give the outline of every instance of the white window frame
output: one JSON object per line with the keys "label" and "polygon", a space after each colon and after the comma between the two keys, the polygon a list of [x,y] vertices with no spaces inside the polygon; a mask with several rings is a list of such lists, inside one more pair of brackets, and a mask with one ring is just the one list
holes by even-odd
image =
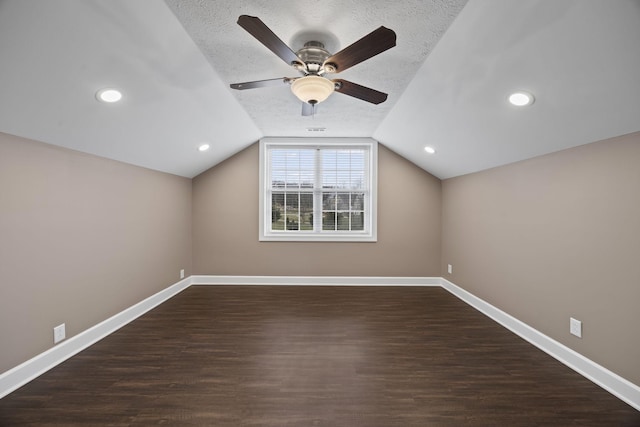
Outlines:
{"label": "white window frame", "polygon": [[[377,242],[377,156],[378,146],[377,141],[370,138],[264,138],[260,140],[259,171],[259,241],[285,241],[360,242]],[[368,152],[368,180],[369,186],[366,197],[364,227],[364,231],[329,231],[325,230],[307,231],[271,230],[271,173],[268,153],[271,148],[297,148],[361,148],[366,147]],[[317,186],[314,190],[314,204],[318,203],[317,193],[323,190]]]}

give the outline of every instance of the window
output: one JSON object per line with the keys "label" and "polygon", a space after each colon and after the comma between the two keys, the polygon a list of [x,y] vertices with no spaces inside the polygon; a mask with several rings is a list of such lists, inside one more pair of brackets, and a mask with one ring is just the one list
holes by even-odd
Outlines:
{"label": "window", "polygon": [[377,143],[372,139],[354,138],[336,139],[332,138],[312,139],[282,138],[267,138],[260,141],[260,240],[293,241],[376,241],[376,185]]}

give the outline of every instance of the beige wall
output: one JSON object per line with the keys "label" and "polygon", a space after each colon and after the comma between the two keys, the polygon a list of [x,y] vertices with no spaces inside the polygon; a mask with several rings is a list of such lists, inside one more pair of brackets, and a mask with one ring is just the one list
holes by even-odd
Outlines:
{"label": "beige wall", "polygon": [[[443,181],[443,231],[442,276],[636,384],[640,384],[640,202],[640,132],[587,145],[486,171]],[[569,334],[569,316],[583,321],[583,338],[579,339]],[[453,275],[446,274],[446,264],[453,264]]]}
{"label": "beige wall", "polygon": [[440,276],[441,181],[380,145],[378,156],[378,242],[354,243],[258,242],[258,180],[259,144],[254,145],[195,178],[193,183],[194,274],[246,275],[359,276]]}
{"label": "beige wall", "polygon": [[68,338],[84,330],[178,281],[180,268],[185,268],[188,276],[191,272],[191,181],[186,179],[80,153],[0,133],[0,373],[25,361],[53,345],[53,327],[65,321]]}
{"label": "beige wall", "polygon": [[[640,287],[640,133],[595,143],[471,175],[440,181],[382,146],[379,151],[378,243],[291,243],[258,241],[258,147],[257,143],[192,180],[193,181],[0,133],[0,373],[51,347],[53,327],[65,321],[70,337],[177,281],[179,268],[186,268],[186,274],[257,275],[442,276],[635,383],[640,385],[640,342],[638,338]],[[584,321],[582,340],[568,334],[569,315]],[[453,264],[454,274],[446,274],[446,264]]]}

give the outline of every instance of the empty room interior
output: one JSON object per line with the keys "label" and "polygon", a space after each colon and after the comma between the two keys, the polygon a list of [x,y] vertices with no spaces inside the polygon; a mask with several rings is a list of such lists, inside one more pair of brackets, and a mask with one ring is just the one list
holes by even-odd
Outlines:
{"label": "empty room interior", "polygon": [[435,0],[379,1],[68,0],[44,1],[0,0],[0,425],[441,426],[640,426],[640,0]]}

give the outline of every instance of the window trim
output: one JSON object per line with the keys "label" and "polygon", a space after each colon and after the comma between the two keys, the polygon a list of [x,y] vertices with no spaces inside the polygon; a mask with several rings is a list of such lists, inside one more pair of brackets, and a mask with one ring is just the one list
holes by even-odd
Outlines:
{"label": "window trim", "polygon": [[[262,138],[259,142],[259,241],[323,242],[377,242],[377,177],[378,143],[374,139],[368,138],[270,138]],[[267,175],[270,171],[267,162],[267,153],[269,148],[275,148],[279,146],[327,148],[346,148],[367,146],[368,150],[369,176],[369,194],[367,206],[365,210],[365,231],[361,232],[354,231],[340,232],[315,231],[309,232],[298,231],[294,232],[274,232],[270,230],[271,222],[271,216],[267,209],[272,204],[265,199],[269,194],[270,179]]]}

